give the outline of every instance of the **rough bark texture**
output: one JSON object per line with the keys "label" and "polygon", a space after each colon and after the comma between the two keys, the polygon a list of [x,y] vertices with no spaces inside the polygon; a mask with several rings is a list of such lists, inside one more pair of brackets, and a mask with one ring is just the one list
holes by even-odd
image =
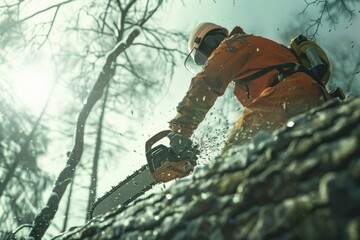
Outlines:
{"label": "rough bark texture", "polygon": [[255,138],[252,144],[235,149],[226,156],[216,159],[205,166],[197,169],[192,176],[177,182],[165,192],[155,193],[137,200],[128,207],[123,207],[102,217],[94,219],[84,226],[76,228],[55,239],[230,239],[346,239],[353,240],[360,239],[360,102],[360,98],[341,103],[333,101],[293,120],[289,124],[272,135],[262,133]]}

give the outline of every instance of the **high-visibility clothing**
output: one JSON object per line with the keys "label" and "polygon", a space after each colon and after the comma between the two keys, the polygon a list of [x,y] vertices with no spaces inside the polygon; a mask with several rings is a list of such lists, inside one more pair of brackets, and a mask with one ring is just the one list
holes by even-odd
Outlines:
{"label": "high-visibility clothing", "polygon": [[288,76],[279,83],[278,78],[279,71],[275,69],[254,80],[241,80],[267,67],[280,64],[296,62],[296,58],[291,51],[282,45],[263,37],[245,34],[240,28],[236,27],[211,55],[201,71],[192,80],[189,88],[185,96],[178,106],[176,117],[170,121],[170,127],[173,131],[190,137],[193,132],[203,120],[206,114],[219,96],[223,95],[230,82],[235,82],[234,94],[244,107],[237,122],[226,140],[226,145],[237,144],[248,141],[260,130],[272,131],[280,127],[292,117],[321,104],[330,98],[328,92],[314,79],[304,72],[297,72]]}

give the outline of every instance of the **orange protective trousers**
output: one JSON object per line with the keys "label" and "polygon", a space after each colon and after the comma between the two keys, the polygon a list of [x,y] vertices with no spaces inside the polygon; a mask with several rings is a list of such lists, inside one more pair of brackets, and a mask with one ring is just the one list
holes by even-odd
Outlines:
{"label": "orange protective trousers", "polygon": [[291,75],[281,82],[275,86],[266,88],[257,99],[245,107],[233,128],[226,139],[223,153],[233,146],[248,142],[253,138],[255,134],[262,130],[269,132],[272,132],[287,123],[289,119],[297,115],[305,112],[312,108],[320,105],[330,98],[326,90],[306,74],[300,72]]}

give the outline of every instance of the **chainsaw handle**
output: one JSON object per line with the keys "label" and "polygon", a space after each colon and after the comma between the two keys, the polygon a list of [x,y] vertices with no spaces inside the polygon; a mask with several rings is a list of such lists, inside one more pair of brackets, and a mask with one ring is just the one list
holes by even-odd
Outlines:
{"label": "chainsaw handle", "polygon": [[145,147],[145,153],[147,153],[155,143],[167,136],[171,131],[172,130],[166,130],[162,131],[156,134],[147,141],[146,140]]}

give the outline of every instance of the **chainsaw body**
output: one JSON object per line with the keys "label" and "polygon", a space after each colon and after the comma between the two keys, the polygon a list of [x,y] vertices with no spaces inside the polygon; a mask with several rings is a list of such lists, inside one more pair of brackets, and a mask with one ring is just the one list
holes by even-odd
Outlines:
{"label": "chainsaw body", "polygon": [[167,182],[177,178],[185,177],[191,173],[196,163],[191,156],[187,157],[179,157],[171,148],[161,144],[157,144],[154,148],[153,145],[162,139],[168,136],[171,131],[167,130],[158,133],[147,141],[145,145],[145,149],[147,161],[147,164],[143,166],[118,184],[96,201],[92,206],[88,214],[88,219],[104,214],[119,207],[120,205],[125,206],[160,182]]}
{"label": "chainsaw body", "polygon": [[162,144],[160,144],[152,148],[153,145],[159,141],[167,136],[171,132],[169,129],[164,131],[160,132],[148,140],[145,145],[146,155],[147,160],[150,171],[154,179],[161,182],[167,182],[177,178],[181,178],[187,176],[193,171],[194,165],[190,162],[190,158],[188,159],[182,159],[173,152],[172,149]]}

